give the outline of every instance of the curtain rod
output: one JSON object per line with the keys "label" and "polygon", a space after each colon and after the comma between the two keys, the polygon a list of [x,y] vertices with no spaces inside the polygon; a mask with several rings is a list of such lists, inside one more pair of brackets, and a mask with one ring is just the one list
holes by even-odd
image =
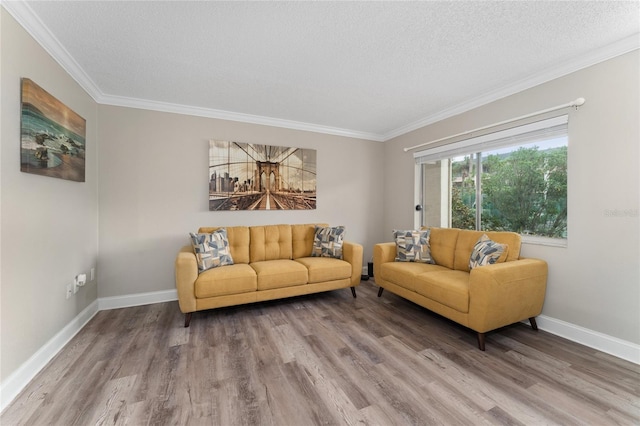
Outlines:
{"label": "curtain rod", "polygon": [[585,103],[585,98],[580,97],[571,102],[535,112],[521,116],[485,126],[463,132],[431,141],[423,143],[410,147],[403,148],[404,152],[442,141],[460,136],[466,135],[483,130],[517,121],[538,115],[569,107],[575,107],[577,108]]}

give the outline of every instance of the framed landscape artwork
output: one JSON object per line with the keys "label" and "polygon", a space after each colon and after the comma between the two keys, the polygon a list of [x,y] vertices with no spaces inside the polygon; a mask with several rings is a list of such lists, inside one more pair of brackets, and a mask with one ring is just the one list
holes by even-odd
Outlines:
{"label": "framed landscape artwork", "polygon": [[316,150],[215,140],[211,140],[209,152],[209,211],[229,210],[307,210],[316,208]]}
{"label": "framed landscape artwork", "polygon": [[21,78],[21,171],[46,176],[81,182],[85,182],[85,153],[86,121],[81,117],[28,78]]}

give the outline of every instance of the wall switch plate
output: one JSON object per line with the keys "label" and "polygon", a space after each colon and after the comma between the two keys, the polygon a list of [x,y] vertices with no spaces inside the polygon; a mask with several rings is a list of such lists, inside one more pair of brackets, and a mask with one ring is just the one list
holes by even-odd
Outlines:
{"label": "wall switch plate", "polygon": [[90,280],[88,281],[94,281],[95,277],[95,268],[91,268],[90,273]]}
{"label": "wall switch plate", "polygon": [[66,299],[69,299],[73,293],[73,291],[74,285],[70,284],[69,283],[66,287]]}

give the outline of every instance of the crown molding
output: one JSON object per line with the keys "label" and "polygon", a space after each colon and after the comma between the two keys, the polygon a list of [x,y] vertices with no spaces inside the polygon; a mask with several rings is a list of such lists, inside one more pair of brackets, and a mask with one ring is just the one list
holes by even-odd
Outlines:
{"label": "crown molding", "polygon": [[98,102],[105,105],[117,106],[148,110],[171,113],[233,121],[254,124],[333,135],[352,138],[383,142],[382,136],[378,134],[351,130],[295,121],[228,111],[163,102],[142,99],[108,95],[103,95]]}
{"label": "crown molding", "polygon": [[561,77],[607,60],[630,52],[640,48],[640,32],[619,41],[599,49],[592,51],[585,55],[577,56],[556,66],[548,68],[540,73],[500,88],[441,111],[437,113],[385,133],[381,138],[386,141],[434,123],[471,110]]}
{"label": "crown molding", "polygon": [[109,95],[105,95],[38,17],[24,0],[12,1],[1,1],[3,6],[25,29],[70,75],[97,103],[101,104],[212,118],[298,130],[380,142],[384,142],[434,123],[468,111],[604,61],[640,48],[640,32],[617,42],[549,68],[533,76],[502,87],[439,112],[382,134],[358,131],[302,122],[248,114],[141,99]]}
{"label": "crown molding", "polygon": [[18,1],[2,1],[2,5],[12,16],[44,49],[97,103],[102,94],[99,88],[70,54],[41,20],[33,11],[26,1],[20,0]]}
{"label": "crown molding", "polygon": [[71,55],[24,0],[16,1],[2,1],[2,5],[13,17],[78,84],[99,104],[134,108],[211,118],[291,129],[374,141],[383,142],[382,136],[378,134],[315,124],[255,115],[155,101],[142,99],[109,95],[104,94]]}

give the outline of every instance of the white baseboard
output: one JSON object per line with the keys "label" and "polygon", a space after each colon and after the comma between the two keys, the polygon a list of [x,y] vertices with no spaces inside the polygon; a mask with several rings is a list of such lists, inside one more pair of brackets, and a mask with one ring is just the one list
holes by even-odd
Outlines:
{"label": "white baseboard", "polygon": [[609,354],[636,364],[640,364],[640,345],[611,336],[544,315],[541,315],[535,318],[539,329],[546,331],[550,333],[584,345],[589,347]]}
{"label": "white baseboard", "polygon": [[26,386],[62,349],[98,312],[98,300],[93,302],[72,320],[65,327],[46,343],[24,363],[5,380],[0,385],[0,412],[2,412],[11,402]]}
{"label": "white baseboard", "polygon": [[98,300],[100,311],[151,304],[178,300],[177,290],[173,289],[174,290],[168,290],[119,296],[100,298]]}
{"label": "white baseboard", "polygon": [[58,333],[46,343],[33,355],[5,380],[0,385],[0,414],[27,385],[47,364],[99,311],[157,303],[177,300],[177,290],[170,290],[103,298],[98,298],[73,319]]}

